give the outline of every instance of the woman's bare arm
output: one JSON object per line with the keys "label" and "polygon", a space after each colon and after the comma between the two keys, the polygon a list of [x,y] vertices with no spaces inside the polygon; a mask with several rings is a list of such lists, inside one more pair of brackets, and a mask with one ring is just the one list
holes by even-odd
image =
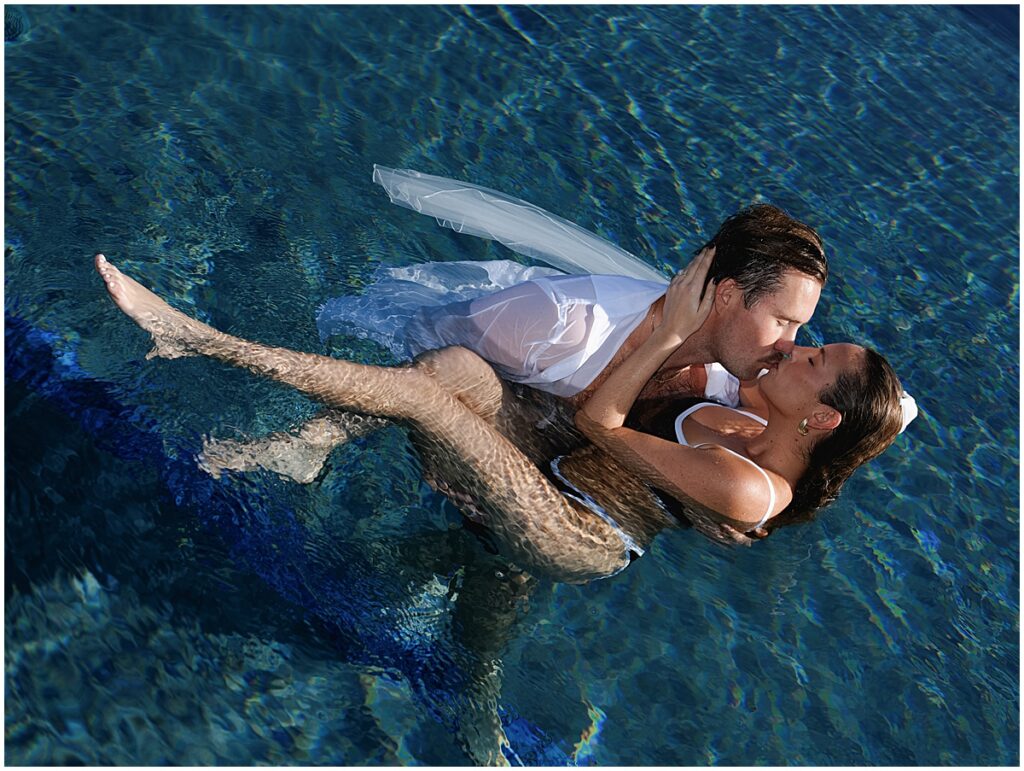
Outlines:
{"label": "woman's bare arm", "polygon": [[704,509],[717,512],[725,522],[743,527],[759,522],[767,504],[768,492],[763,479],[750,465],[721,448],[691,448],[623,427],[625,420],[636,398],[648,380],[689,335],[698,330],[710,311],[714,292],[701,296],[704,280],[714,249],[703,251],[691,265],[674,279],[667,293],[663,322],[634,352],[625,363],[614,371],[576,415],[576,424],[584,434],[645,480],[686,502],[697,503]]}
{"label": "woman's bare arm", "polygon": [[702,297],[703,283],[714,254],[712,248],[703,250],[693,262],[673,279],[667,292],[662,322],[622,365],[616,368],[598,388],[577,414],[583,414],[600,425],[611,429],[622,426],[636,398],[650,379],[687,338],[699,329],[711,310],[714,292],[710,291]]}
{"label": "woman's bare arm", "polygon": [[762,476],[750,465],[721,447],[713,446],[698,448],[686,446],[624,427],[607,428],[580,411],[576,418],[577,425],[586,436],[641,479],[690,506],[696,505],[701,511],[711,513],[714,519],[744,532],[760,522],[769,501],[770,492]]}

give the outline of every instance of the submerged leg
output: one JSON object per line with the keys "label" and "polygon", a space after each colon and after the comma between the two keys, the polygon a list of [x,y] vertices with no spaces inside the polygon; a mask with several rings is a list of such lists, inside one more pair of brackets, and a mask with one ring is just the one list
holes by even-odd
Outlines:
{"label": "submerged leg", "polygon": [[316,479],[331,453],[335,448],[390,424],[386,419],[334,410],[321,413],[302,425],[295,432],[277,432],[251,440],[217,439],[204,439],[203,449],[198,458],[200,468],[218,479],[223,471],[247,471],[262,468],[291,479],[301,484],[309,484]]}
{"label": "submerged leg", "polygon": [[417,367],[382,368],[261,345],[226,335],[175,310],[98,255],[95,263],[115,304],[155,338],[154,356],[205,355],[290,385],[332,407],[405,421],[417,432],[433,466],[458,490],[473,492],[480,521],[493,531],[507,555],[522,567],[561,581],[581,582],[615,573],[629,561],[621,538],[612,527],[581,504],[563,497],[534,464],[498,431]]}
{"label": "submerged leg", "polygon": [[469,654],[472,677],[461,710],[458,738],[476,764],[489,766],[508,765],[501,748],[509,743],[503,731],[498,710],[502,686],[502,659],[513,636],[515,624],[527,613],[529,597],[538,585],[537,580],[527,575],[504,571],[497,576],[491,559],[465,560],[464,577],[456,600],[452,623],[452,632]]}
{"label": "submerged leg", "polygon": [[[339,410],[328,410],[316,416],[293,431],[277,432],[251,440],[217,439],[205,440],[199,459],[199,467],[216,478],[224,471],[248,471],[258,468],[264,468],[303,484],[314,482],[334,449],[389,424],[387,419],[356,414]],[[459,348],[425,352],[413,364],[469,408],[485,419],[492,420],[501,408],[502,387],[489,366],[484,374],[479,367],[467,366]]]}

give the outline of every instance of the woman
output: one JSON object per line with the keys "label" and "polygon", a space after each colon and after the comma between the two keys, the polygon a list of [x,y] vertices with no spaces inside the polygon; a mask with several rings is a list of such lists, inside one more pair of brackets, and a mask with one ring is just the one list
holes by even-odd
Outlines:
{"label": "woman", "polygon": [[663,323],[632,354],[626,365],[615,370],[577,414],[576,425],[592,441],[656,488],[745,532],[765,527],[768,532],[781,526],[811,519],[818,508],[835,500],[843,484],[858,466],[880,454],[903,429],[900,383],[887,361],[874,351],[851,344],[834,344],[815,349],[799,347],[757,381],[758,404],[768,416],[708,403],[696,405],[672,417],[670,436],[657,436],[624,426],[638,394],[653,374],[685,339],[675,328],[686,330],[706,313],[707,297],[698,306],[687,276],[680,273],[670,286]]}
{"label": "woman", "polygon": [[[660,329],[596,393],[577,423],[611,458],[590,446],[552,463],[550,477],[538,468],[544,450],[505,434],[511,392],[484,361],[463,348],[428,353],[406,368],[375,367],[260,345],[226,335],[175,310],[97,255],[95,264],[116,304],[155,339],[154,355],[168,357],[205,355],[290,385],[334,408],[397,419],[410,426],[429,469],[468,516],[486,526],[509,558],[523,568],[563,582],[580,582],[615,574],[639,554],[660,530],[675,524],[645,482],[672,493],[695,514],[745,526],[767,517],[800,518],[815,497],[802,492],[805,479],[820,477],[834,481],[816,499],[825,503],[859,463],[878,454],[900,431],[899,385],[887,364],[867,374],[867,354],[854,346],[829,347],[819,361],[796,361],[770,375],[777,383],[766,388],[770,414],[761,443],[747,425],[685,427],[701,446],[681,447],[622,427],[622,422],[641,384],[682,341],[700,327],[709,310],[711,293],[700,299],[710,259],[707,249],[671,284]],[[697,474],[671,468],[675,463],[694,464]],[[754,489],[766,477],[771,491]],[[737,486],[751,501],[730,491]],[[764,462],[763,475],[751,463]],[[783,424],[804,413],[792,427]],[[824,451],[814,444],[824,436]]]}

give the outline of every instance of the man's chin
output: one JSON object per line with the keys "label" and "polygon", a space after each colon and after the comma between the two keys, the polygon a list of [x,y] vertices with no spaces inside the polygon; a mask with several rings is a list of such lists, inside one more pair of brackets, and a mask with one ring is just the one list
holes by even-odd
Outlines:
{"label": "man's chin", "polygon": [[758,364],[734,370],[727,366],[725,367],[728,372],[741,381],[752,381],[756,380],[763,369],[768,368],[768,365],[761,363],[756,363]]}

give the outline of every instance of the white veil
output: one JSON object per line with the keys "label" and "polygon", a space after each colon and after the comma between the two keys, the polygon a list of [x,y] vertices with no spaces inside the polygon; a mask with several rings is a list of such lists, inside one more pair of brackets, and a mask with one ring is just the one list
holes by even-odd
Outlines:
{"label": "white veil", "polygon": [[635,256],[571,222],[556,216],[532,204],[497,191],[468,183],[409,170],[398,170],[374,165],[373,180],[383,186],[392,203],[435,217],[439,224],[459,232],[497,241],[521,255],[538,260],[566,273],[621,275],[668,284],[669,278]]}

